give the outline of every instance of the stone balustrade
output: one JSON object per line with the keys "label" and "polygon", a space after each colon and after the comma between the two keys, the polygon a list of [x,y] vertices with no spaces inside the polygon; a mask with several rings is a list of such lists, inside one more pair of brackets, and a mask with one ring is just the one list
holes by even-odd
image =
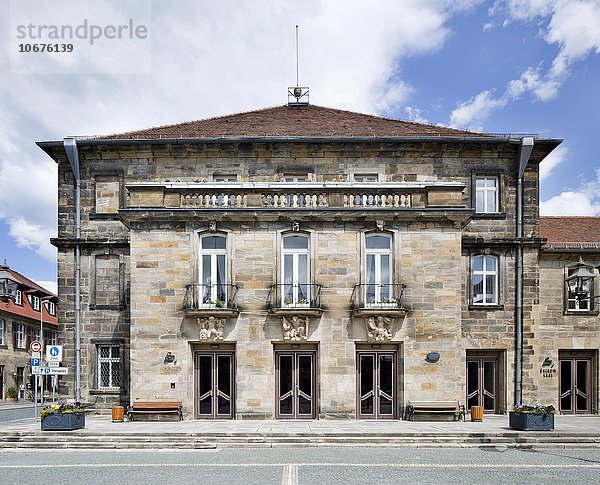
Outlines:
{"label": "stone balustrade", "polygon": [[422,209],[430,207],[463,207],[467,205],[463,198],[464,184],[439,183],[425,184],[378,184],[371,187],[361,187],[350,184],[339,184],[335,185],[319,184],[296,186],[283,186],[279,184],[238,184],[233,187],[225,187],[212,184],[132,184],[127,187],[129,194],[127,208],[169,208],[204,209],[311,209]]}

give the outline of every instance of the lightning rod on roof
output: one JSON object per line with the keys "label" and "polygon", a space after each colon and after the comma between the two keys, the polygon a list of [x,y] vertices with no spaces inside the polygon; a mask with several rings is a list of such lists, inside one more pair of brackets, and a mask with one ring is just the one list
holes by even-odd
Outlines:
{"label": "lightning rod on roof", "polygon": [[288,87],[288,106],[303,106],[308,105],[309,95],[309,88],[299,86],[299,30],[298,25],[295,26],[296,38],[296,87]]}

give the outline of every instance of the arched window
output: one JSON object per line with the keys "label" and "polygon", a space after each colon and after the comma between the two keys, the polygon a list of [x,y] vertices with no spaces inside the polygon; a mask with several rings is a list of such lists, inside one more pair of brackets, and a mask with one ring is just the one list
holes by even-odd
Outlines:
{"label": "arched window", "polygon": [[472,264],[472,296],[474,305],[494,305],[498,304],[498,257],[490,255],[478,255],[473,257]]}
{"label": "arched window", "polygon": [[383,234],[367,235],[365,241],[365,302],[367,305],[385,303],[391,299],[392,295],[392,240],[391,236]]}
{"label": "arched window", "polygon": [[199,272],[200,290],[201,303],[205,306],[211,306],[222,307],[227,301],[227,241],[225,236],[217,235],[208,235],[201,237],[200,254],[201,252]]}
{"label": "arched window", "polygon": [[310,260],[309,237],[304,235],[290,234],[282,237],[282,271],[283,295],[282,306],[308,306],[310,302]]}

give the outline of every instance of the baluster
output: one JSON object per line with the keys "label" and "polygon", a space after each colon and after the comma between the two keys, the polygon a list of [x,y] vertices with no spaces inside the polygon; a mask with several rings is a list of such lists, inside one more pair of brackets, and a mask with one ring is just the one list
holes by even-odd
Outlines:
{"label": "baluster", "polygon": [[292,207],[296,208],[299,207],[299,198],[297,194],[293,194],[292,199]]}
{"label": "baluster", "polygon": [[243,207],[247,207],[247,195],[243,195],[241,198],[241,206]]}

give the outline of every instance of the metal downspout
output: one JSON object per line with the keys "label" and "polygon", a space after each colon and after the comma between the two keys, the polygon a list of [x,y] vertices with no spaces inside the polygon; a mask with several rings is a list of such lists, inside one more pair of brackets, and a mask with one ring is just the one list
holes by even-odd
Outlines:
{"label": "metal downspout", "polygon": [[81,347],[80,324],[80,282],[81,276],[80,253],[81,221],[81,202],[79,161],[77,145],[75,138],[66,138],[62,141],[74,176],[75,186],[75,254],[75,379],[76,377],[75,401],[79,403],[81,400]]}
{"label": "metal downspout", "polygon": [[515,389],[514,404],[522,404],[522,378],[523,356],[523,176],[533,148],[534,142],[533,137],[522,137],[519,149],[519,162],[517,188],[516,213],[516,236],[518,243],[518,247],[516,256],[515,315]]}

